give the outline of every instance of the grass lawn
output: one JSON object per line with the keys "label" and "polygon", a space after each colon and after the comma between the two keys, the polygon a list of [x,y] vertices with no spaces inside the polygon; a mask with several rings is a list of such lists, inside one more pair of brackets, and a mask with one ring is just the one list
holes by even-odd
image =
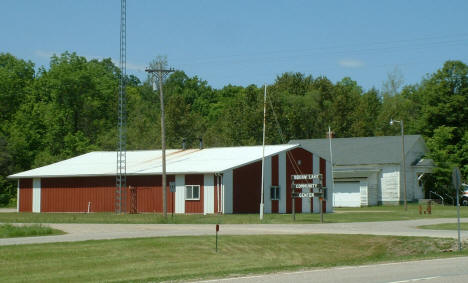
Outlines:
{"label": "grass lawn", "polygon": [[4,224],[0,226],[0,238],[24,237],[33,236],[56,235],[60,234],[64,234],[62,231],[38,224],[30,225],[19,226],[15,226],[10,224]]}
{"label": "grass lawn", "polygon": [[[438,230],[457,230],[458,228],[457,223],[447,223],[443,224],[439,224],[429,225],[419,226],[417,227],[423,229]],[[460,223],[460,230],[468,230],[468,223]]]}
{"label": "grass lawn", "polygon": [[[93,213],[89,214],[81,213],[0,213],[0,223],[131,223],[135,224],[154,223],[208,224],[213,224],[217,223],[226,224],[251,224],[264,223],[268,224],[293,223],[292,218],[290,214],[266,214],[262,223],[260,222],[258,214],[216,215],[175,215],[173,219],[170,214],[166,220],[159,214],[125,214],[119,215],[112,213]],[[450,206],[432,205],[432,214],[424,214],[420,215],[418,211],[418,205],[414,204],[408,204],[408,211],[404,210],[403,206],[379,206],[359,208],[337,208],[334,213],[324,215],[324,221],[328,223],[349,222],[358,222],[381,221],[400,220],[456,217],[456,207]],[[296,223],[320,223],[320,214],[296,214]],[[461,207],[461,217],[468,217],[468,207]]]}
{"label": "grass lawn", "polygon": [[0,246],[0,278],[5,282],[30,281],[53,282],[140,281],[158,281],[211,278],[258,273],[349,265],[460,255],[468,255],[468,252],[445,252],[455,247],[455,240],[449,239],[360,235],[258,235],[254,236],[222,236],[219,240],[219,253],[215,252],[215,236],[171,237],[128,239],[10,246]]}

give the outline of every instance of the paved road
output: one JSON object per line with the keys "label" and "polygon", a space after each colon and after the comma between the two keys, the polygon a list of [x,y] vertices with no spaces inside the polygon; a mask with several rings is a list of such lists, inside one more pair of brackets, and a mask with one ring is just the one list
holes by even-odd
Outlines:
{"label": "paved road", "polygon": [[[375,222],[342,223],[320,224],[228,224],[220,226],[220,235],[241,235],[264,234],[362,234],[385,235],[420,236],[451,238],[457,238],[457,231],[416,229],[416,227],[422,225],[456,222],[456,219],[440,218],[442,219],[430,219],[399,221]],[[108,239],[171,236],[200,235],[214,235],[215,231],[215,225],[195,224],[46,224],[52,227],[66,232],[68,234],[54,236],[32,237],[0,239],[0,245],[9,245],[39,243],[62,242]],[[468,231],[462,231],[462,239],[468,240]],[[461,220],[468,223],[468,218]]]}
{"label": "paved road", "polygon": [[0,208],[0,213],[8,213],[17,212],[17,209],[15,208]]}
{"label": "paved road", "polygon": [[462,283],[468,282],[468,257],[429,260],[405,262],[358,266],[352,266],[284,273],[279,273],[233,278],[229,278],[205,281],[200,282],[246,283],[255,282],[269,282],[273,283],[282,282],[307,283],[312,282],[321,282],[325,283],[332,282],[363,283],[402,283],[406,282],[437,283],[443,282]]}

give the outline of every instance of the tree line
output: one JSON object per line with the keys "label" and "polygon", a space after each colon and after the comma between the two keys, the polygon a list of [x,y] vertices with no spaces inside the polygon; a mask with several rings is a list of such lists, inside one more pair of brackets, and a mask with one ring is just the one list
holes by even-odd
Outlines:
{"label": "tree line", "polygon": [[[329,125],[337,137],[357,137],[391,135],[399,135],[401,128],[389,125],[390,119],[405,120],[405,134],[423,134],[430,151],[427,157],[433,159],[438,167],[434,173],[426,176],[426,187],[450,195],[450,174],[453,166],[458,166],[466,178],[468,170],[468,66],[460,61],[447,61],[439,70],[422,78],[418,84],[401,86],[398,78],[389,76],[382,89],[373,88],[365,91],[357,82],[348,77],[334,83],[324,76],[315,77],[301,73],[288,72],[277,76],[273,84],[268,85],[266,144],[286,143],[291,139],[324,138]],[[49,66],[36,68],[33,62],[18,58],[8,53],[0,53],[0,206],[15,202],[16,184],[6,178],[9,174],[42,166],[94,150],[115,150],[117,146],[117,102],[120,70],[110,59],[89,60],[74,53],[65,52],[51,57]],[[188,147],[197,147],[200,136],[206,147],[252,145],[262,143],[263,101],[263,86],[250,85],[245,87],[228,85],[216,90],[198,76],[190,77],[182,71],[176,71],[169,76],[164,84],[167,144],[169,148],[180,148],[184,138]],[[160,149],[160,104],[158,94],[153,91],[150,79],[143,81],[131,75],[126,77],[127,111],[127,150]]]}

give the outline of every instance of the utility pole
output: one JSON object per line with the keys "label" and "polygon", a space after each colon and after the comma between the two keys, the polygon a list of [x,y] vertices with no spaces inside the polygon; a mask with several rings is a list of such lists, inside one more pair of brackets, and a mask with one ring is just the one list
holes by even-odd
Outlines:
{"label": "utility pole", "polygon": [[396,123],[400,123],[401,129],[401,136],[402,140],[401,145],[401,149],[402,169],[402,174],[404,193],[404,208],[406,212],[407,210],[407,196],[406,177],[406,167],[405,156],[404,137],[404,123],[402,118],[399,122],[399,120],[395,120],[391,119],[390,124],[391,125],[393,125],[396,121]]}
{"label": "utility pole", "polygon": [[153,79],[153,90],[155,90],[154,78],[158,79],[160,96],[161,112],[161,132],[162,154],[162,181],[163,203],[163,215],[166,219],[167,215],[167,194],[166,189],[167,191],[166,178],[166,156],[165,152],[166,148],[165,137],[165,117],[164,106],[163,85],[163,81],[169,73],[174,72],[174,68],[168,69],[164,68],[162,60],[157,63],[157,68],[147,68],[145,71],[151,75]]}

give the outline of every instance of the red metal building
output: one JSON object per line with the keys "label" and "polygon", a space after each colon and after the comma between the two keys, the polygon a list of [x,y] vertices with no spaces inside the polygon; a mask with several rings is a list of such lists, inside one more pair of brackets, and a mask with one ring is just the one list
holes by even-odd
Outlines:
{"label": "red metal building", "polygon": [[[168,212],[183,213],[258,213],[261,195],[262,157],[262,146],[250,146],[180,150],[167,150],[167,204]],[[18,212],[113,212],[115,208],[115,152],[92,152],[77,157],[9,176],[18,180]],[[264,197],[265,213],[290,213],[292,209],[291,192],[291,175],[300,174],[323,174],[323,186],[332,182],[330,162],[296,144],[265,146]],[[133,209],[137,212],[162,212],[161,150],[127,152],[127,212]],[[295,199],[295,212],[318,212],[318,199]],[[325,202],[326,211],[332,211],[332,193],[329,188],[327,195],[329,202]],[[175,185],[175,192],[170,192],[169,183]]]}

